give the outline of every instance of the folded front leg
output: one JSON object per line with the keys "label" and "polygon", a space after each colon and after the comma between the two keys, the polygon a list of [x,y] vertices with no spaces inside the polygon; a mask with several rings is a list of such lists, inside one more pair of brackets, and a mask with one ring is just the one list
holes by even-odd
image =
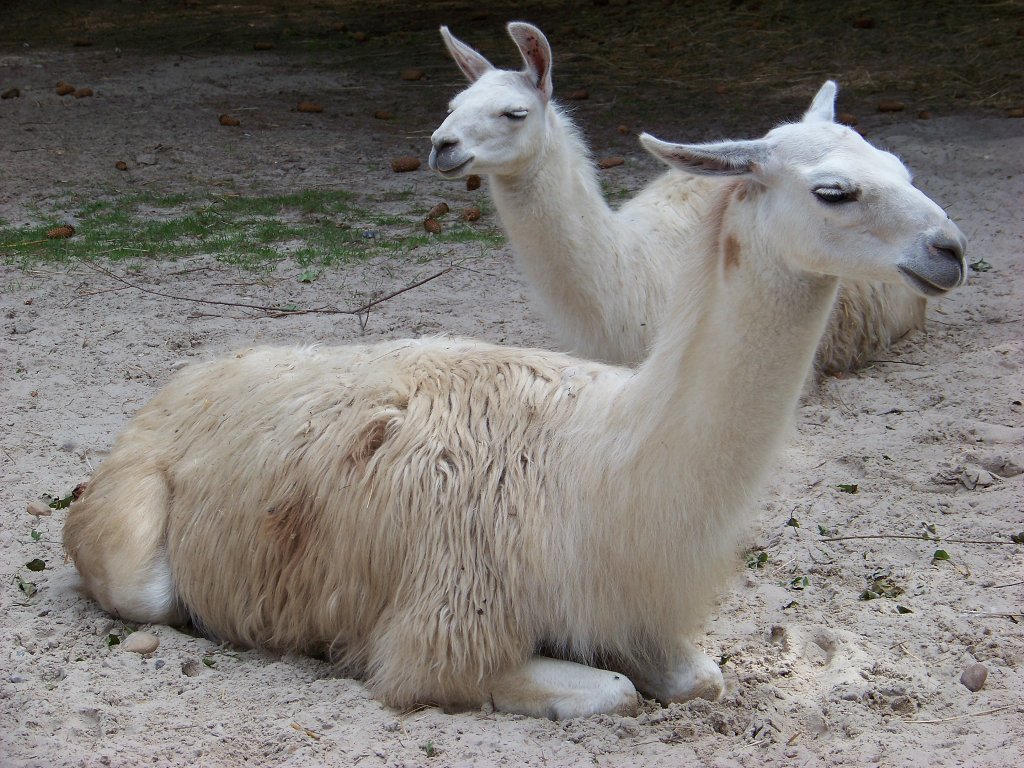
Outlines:
{"label": "folded front leg", "polygon": [[703,652],[687,640],[681,640],[666,663],[628,670],[636,686],[644,695],[654,698],[664,704],[702,698],[714,701],[720,698],[724,690],[724,679],[719,666]]}
{"label": "folded front leg", "polygon": [[491,700],[497,710],[557,720],[603,713],[636,714],[638,703],[636,690],[632,682],[623,674],[591,667],[576,663],[535,655],[521,666],[497,678],[491,687]]}

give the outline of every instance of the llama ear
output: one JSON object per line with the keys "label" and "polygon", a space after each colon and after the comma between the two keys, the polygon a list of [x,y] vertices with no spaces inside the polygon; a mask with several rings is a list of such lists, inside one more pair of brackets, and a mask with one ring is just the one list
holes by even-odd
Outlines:
{"label": "llama ear", "polygon": [[494,69],[493,65],[481,54],[452,35],[446,26],[440,26],[440,33],[449,52],[460,69],[471,83],[476,81],[485,73]]}
{"label": "llama ear", "polygon": [[669,165],[690,174],[713,176],[739,176],[753,174],[763,167],[769,156],[769,144],[763,140],[735,141],[701,144],[676,144],[661,141],[644,132],[639,138],[645,149]]}
{"label": "llama ear", "polygon": [[814,97],[810,106],[803,116],[803,122],[834,122],[835,108],[835,102],[838,88],[834,81],[829,80],[825,82]]}
{"label": "llama ear", "polygon": [[524,60],[525,70],[546,101],[550,99],[553,91],[551,71],[552,57],[550,46],[545,36],[536,26],[523,22],[512,22],[507,25],[508,32],[518,47]]}

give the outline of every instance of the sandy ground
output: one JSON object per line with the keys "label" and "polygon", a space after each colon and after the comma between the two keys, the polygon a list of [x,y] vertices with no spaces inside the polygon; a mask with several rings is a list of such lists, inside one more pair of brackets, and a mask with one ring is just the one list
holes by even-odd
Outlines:
{"label": "sandy ground", "polygon": [[[763,498],[736,568],[702,643],[723,665],[728,689],[722,701],[662,707],[647,700],[639,715],[552,722],[488,712],[392,711],[318,661],[231,648],[163,626],[146,627],[161,643],[144,657],[107,642],[127,630],[79,593],[59,543],[64,512],[36,519],[25,508],[45,491],[62,495],[88,477],[125,423],[180,364],[254,343],[338,342],[448,332],[513,344],[553,346],[505,247],[474,259],[471,248],[329,270],[299,295],[304,306],[353,307],[457,263],[464,266],[374,307],[364,324],[345,314],[281,317],[160,297],[130,289],[83,265],[16,268],[9,259],[0,266],[0,541],[4,585],[0,592],[0,764],[5,766],[178,765],[408,766],[491,765],[1019,765],[1024,763],[1023,550],[1008,538],[1024,529],[1024,389],[1021,308],[1024,295],[1024,120],[961,114],[927,121],[878,119],[870,138],[898,152],[914,170],[920,186],[948,209],[970,239],[969,260],[990,264],[955,295],[929,305],[928,327],[859,375],[827,380],[802,401],[793,438]],[[482,197],[422,172],[392,175],[385,158],[411,151],[425,158],[428,136],[459,81],[438,55],[431,102],[415,120],[375,125],[371,108],[392,106],[371,84],[350,92],[345,73],[291,68],[285,60],[227,61],[210,56],[117,58],[86,50],[74,54],[33,51],[4,54],[3,64],[26,93],[0,108],[3,155],[0,217],[15,225],[33,224],[32,204],[66,190],[173,190],[229,178],[240,188],[346,187],[412,190],[422,201],[448,200],[453,206]],[[260,280],[210,259],[145,262],[131,280],[167,294],[267,305],[297,300],[294,265]],[[235,105],[245,83],[248,126],[241,134],[194,128]],[[614,149],[628,159],[615,182],[633,187],[656,170],[625,138]],[[289,110],[299,94],[313,91],[335,95],[321,122]],[[95,85],[94,99],[69,101],[51,93],[61,77]],[[972,693],[959,679],[977,660],[989,673],[983,689]],[[861,600],[861,593],[875,581],[903,590],[897,597]],[[121,156],[132,166],[119,176],[111,164]],[[38,557],[46,568],[35,573],[24,565]]]}

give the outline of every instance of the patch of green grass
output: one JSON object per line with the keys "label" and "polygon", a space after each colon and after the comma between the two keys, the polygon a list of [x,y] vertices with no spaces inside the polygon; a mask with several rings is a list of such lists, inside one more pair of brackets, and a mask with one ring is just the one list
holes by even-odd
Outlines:
{"label": "patch of green grass", "polygon": [[[0,221],[0,259],[26,268],[35,263],[101,259],[134,263],[151,258],[173,259],[211,254],[220,261],[254,271],[270,271],[280,260],[291,259],[303,270],[318,269],[361,260],[377,254],[403,254],[440,244],[477,242],[486,247],[497,247],[504,241],[500,232],[489,224],[454,222],[436,236],[422,231],[422,218],[415,208],[399,212],[379,210],[376,200],[362,201],[356,193],[342,190],[305,190],[294,194],[261,196],[233,194],[215,195],[193,194],[115,196],[64,196],[39,204],[35,218],[48,223],[26,228],[14,228]],[[69,210],[75,223],[75,235],[64,239],[47,239],[46,234]],[[387,193],[388,203],[408,202],[412,193]]]}

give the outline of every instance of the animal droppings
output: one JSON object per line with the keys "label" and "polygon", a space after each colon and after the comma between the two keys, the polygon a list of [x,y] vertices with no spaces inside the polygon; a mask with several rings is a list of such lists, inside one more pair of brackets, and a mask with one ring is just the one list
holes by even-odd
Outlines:
{"label": "animal droppings", "polygon": [[389,120],[393,118],[393,113],[387,110],[376,110],[373,115],[374,118],[380,120]]}
{"label": "animal droppings", "polygon": [[858,125],[859,120],[857,116],[851,113],[840,112],[836,114],[835,118],[838,123],[851,127]]}
{"label": "animal droppings", "polygon": [[877,111],[885,113],[904,111],[906,105],[902,102],[897,100],[880,100],[877,105]]}
{"label": "animal droppings", "polygon": [[430,219],[435,219],[447,214],[450,210],[449,206],[445,202],[441,202],[431,208],[426,217]]}
{"label": "animal droppings", "polygon": [[402,81],[417,81],[426,79],[426,75],[423,70],[415,68],[407,68],[402,71],[400,76]]}
{"label": "animal droppings", "polygon": [[470,206],[463,209],[462,218],[464,221],[471,222],[479,220],[481,217],[481,210],[475,206]]}
{"label": "animal droppings", "polygon": [[368,40],[368,34],[362,31],[357,31],[352,33],[351,38],[357,42],[364,42]]}
{"label": "animal droppings", "polygon": [[585,89],[578,89],[576,90],[570,91],[563,95],[563,99],[568,101],[585,100],[589,99],[589,92]]}
{"label": "animal droppings", "polygon": [[1008,109],[1006,113],[1007,117],[1014,118],[1020,118],[1024,117],[1024,107],[1019,107],[1015,108]]}
{"label": "animal droppings", "polygon": [[91,97],[95,94],[91,88],[86,87],[78,89],[73,92],[73,96],[76,98],[86,98]]}
{"label": "animal droppings", "polygon": [[122,160],[118,160],[115,164],[115,169],[122,171],[128,171],[128,166],[126,162]]}
{"label": "animal droppings", "polygon": [[929,120],[934,116],[930,110],[921,110],[917,115],[918,119],[925,120]]}
{"label": "animal droppings", "polygon": [[323,113],[323,107],[318,103],[304,100],[299,102],[297,106],[297,111],[305,113]]}
{"label": "animal droppings", "polygon": [[421,164],[420,159],[414,156],[402,156],[391,160],[391,166],[393,171],[397,173],[410,172],[418,170]]}
{"label": "animal droppings", "polygon": [[53,510],[46,504],[40,501],[36,500],[28,503],[26,510],[26,512],[30,515],[38,517],[51,516]]}
{"label": "animal droppings", "polygon": [[264,51],[271,50],[275,48],[274,44],[270,42],[257,42],[253,44],[253,49],[257,51]]}
{"label": "animal droppings", "polygon": [[59,80],[55,87],[55,92],[60,96],[68,95],[74,93],[76,89],[74,86]]}
{"label": "animal droppings", "polygon": [[960,682],[969,690],[973,692],[979,691],[984,685],[987,679],[988,672],[986,666],[978,661],[965,668],[960,678]]}
{"label": "animal droppings", "polygon": [[120,647],[123,651],[136,653],[143,655],[154,652],[159,646],[159,638],[147,632],[136,631],[131,633],[128,637],[121,641]]}
{"label": "animal droppings", "polygon": [[597,166],[602,169],[608,169],[619,166],[624,164],[625,160],[624,158],[615,156],[598,159]]}
{"label": "animal droppings", "polygon": [[15,87],[12,87],[0,93],[0,99],[4,99],[19,98],[21,94],[19,89]]}
{"label": "animal droppings", "polygon": [[466,177],[466,187],[467,191],[474,191],[480,188],[481,184],[481,179],[479,175],[474,174]]}
{"label": "animal droppings", "polygon": [[852,27],[859,29],[871,29],[875,27],[875,22],[873,18],[869,17],[860,17],[852,21]]}
{"label": "animal droppings", "polygon": [[424,228],[428,233],[435,234],[439,234],[442,228],[440,222],[434,218],[426,218],[423,223]]}
{"label": "animal droppings", "polygon": [[226,114],[221,114],[218,119],[221,126],[227,126],[236,127],[240,125],[240,121],[238,119]]}
{"label": "animal droppings", "polygon": [[64,239],[72,237],[75,233],[74,227],[70,225],[63,225],[50,229],[46,234],[46,239]]}

